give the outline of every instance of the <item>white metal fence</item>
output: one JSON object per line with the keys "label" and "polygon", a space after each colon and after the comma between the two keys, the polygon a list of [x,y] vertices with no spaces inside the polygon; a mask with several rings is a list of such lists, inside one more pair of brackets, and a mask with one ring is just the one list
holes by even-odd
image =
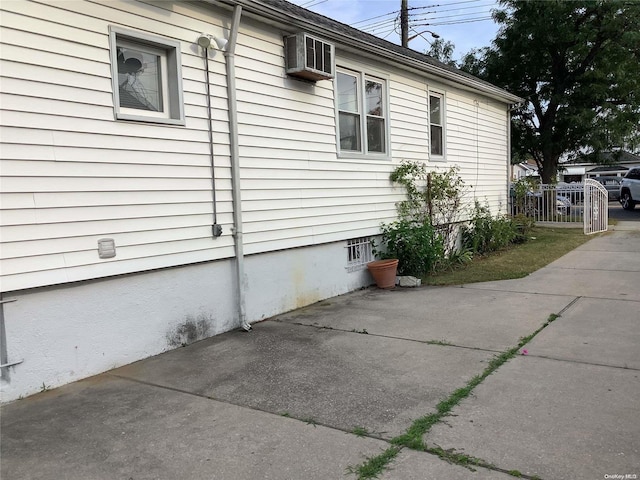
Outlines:
{"label": "white metal fence", "polygon": [[591,234],[606,231],[608,227],[608,193],[606,188],[598,181],[591,179],[586,179],[584,185],[584,234]]}
{"label": "white metal fence", "polygon": [[512,197],[511,213],[514,215],[521,214],[534,219],[535,223],[550,224],[557,223],[583,225],[585,235],[607,230],[608,218],[608,192],[598,181],[587,179],[585,183],[557,185],[540,184],[529,189],[525,194],[518,197]]}

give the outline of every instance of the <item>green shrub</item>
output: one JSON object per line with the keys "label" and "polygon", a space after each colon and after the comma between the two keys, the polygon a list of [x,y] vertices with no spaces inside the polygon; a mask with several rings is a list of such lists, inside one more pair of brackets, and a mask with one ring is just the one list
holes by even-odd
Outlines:
{"label": "green shrub", "polygon": [[414,161],[402,161],[390,175],[392,181],[401,185],[406,189],[407,199],[396,204],[399,218],[415,222],[427,223],[437,227],[437,235],[441,237],[444,246],[442,261],[455,253],[457,231],[456,224],[464,216],[463,199],[468,190],[459,174],[459,168],[455,166],[443,171],[429,170],[424,162]]}
{"label": "green shrub", "polygon": [[399,258],[398,274],[403,275],[424,276],[432,271],[444,254],[444,248],[442,238],[436,234],[435,230],[428,221],[414,221],[404,218],[395,222],[382,225],[382,240],[383,252],[377,251],[374,245],[374,253],[384,258]]}
{"label": "green shrub", "polygon": [[500,215],[493,217],[488,207],[481,205],[476,201],[473,213],[468,227],[463,230],[463,247],[467,248],[476,254],[485,254],[505,248],[517,238],[518,233],[515,225],[511,219]]}
{"label": "green shrub", "polygon": [[523,243],[527,241],[532,229],[535,225],[535,221],[534,219],[523,214],[519,214],[512,217],[512,222],[516,230],[516,235],[512,243]]}

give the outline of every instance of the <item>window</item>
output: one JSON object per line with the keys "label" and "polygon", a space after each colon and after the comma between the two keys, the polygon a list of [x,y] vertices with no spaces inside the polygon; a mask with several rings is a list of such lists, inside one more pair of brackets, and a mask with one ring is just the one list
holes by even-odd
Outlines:
{"label": "window", "polygon": [[179,42],[117,28],[110,27],[110,38],[112,81],[114,96],[115,115],[117,119],[176,124],[184,125],[180,60],[180,46]]}
{"label": "window", "polygon": [[444,114],[443,107],[444,99],[443,95],[431,92],[429,95],[429,113],[430,135],[430,151],[432,157],[444,157]]}
{"label": "window", "polygon": [[387,139],[388,133],[386,81],[374,78],[361,73],[342,71],[337,73],[336,80],[336,104],[338,123],[338,143],[340,153],[387,155]]}
{"label": "window", "polygon": [[370,236],[352,239],[347,241],[347,250],[348,254],[347,271],[352,272],[366,268],[366,264],[373,260],[372,248]]}

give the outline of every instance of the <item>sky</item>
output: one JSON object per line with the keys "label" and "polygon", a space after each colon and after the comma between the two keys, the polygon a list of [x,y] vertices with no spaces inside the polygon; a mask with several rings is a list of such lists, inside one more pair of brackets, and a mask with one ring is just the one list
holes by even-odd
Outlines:
{"label": "sky", "polygon": [[[453,59],[458,60],[471,49],[489,46],[498,31],[498,25],[490,18],[492,9],[498,8],[497,0],[409,0],[410,27],[409,38],[415,35],[414,39],[409,41],[409,47],[420,52],[427,50],[433,37],[427,30],[434,33],[444,40],[455,44]],[[310,10],[398,44],[400,44],[399,24],[396,20],[399,14],[401,0],[288,0]]]}

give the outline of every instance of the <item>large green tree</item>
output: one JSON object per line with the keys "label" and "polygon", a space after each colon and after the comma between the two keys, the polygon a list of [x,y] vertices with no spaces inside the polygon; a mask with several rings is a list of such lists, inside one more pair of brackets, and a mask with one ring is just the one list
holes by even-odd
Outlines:
{"label": "large green tree", "polygon": [[455,45],[450,41],[446,41],[441,38],[437,38],[431,42],[430,47],[424,53],[436,59],[441,62],[446,64],[450,66],[456,67],[457,65],[456,61],[453,58],[453,54],[455,49]]}
{"label": "large green tree", "polygon": [[461,68],[524,98],[526,102],[514,110],[512,125],[512,157],[517,161],[532,158],[537,162],[543,182],[548,183],[555,179],[560,160],[586,153],[596,153],[629,145],[637,145],[640,129],[640,0],[609,1],[605,0],[542,1],[500,0],[501,9],[494,12],[494,18],[501,26],[492,46],[471,52],[462,59]]}

